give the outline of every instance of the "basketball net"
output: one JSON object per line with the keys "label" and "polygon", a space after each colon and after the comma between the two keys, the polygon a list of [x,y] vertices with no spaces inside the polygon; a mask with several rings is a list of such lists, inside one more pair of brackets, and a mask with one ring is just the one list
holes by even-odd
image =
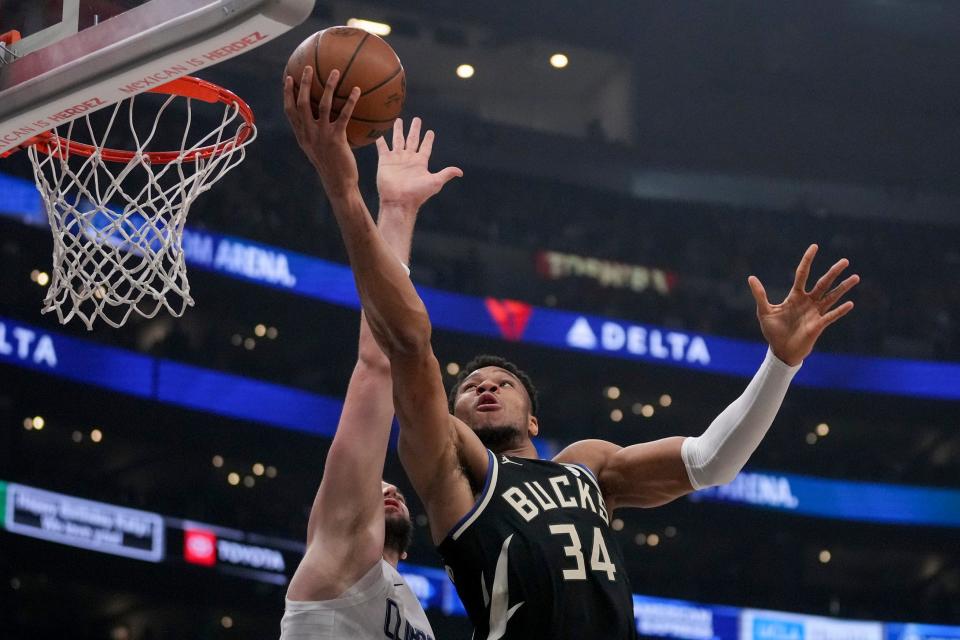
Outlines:
{"label": "basketball net", "polygon": [[[182,78],[153,91],[168,94],[158,109],[137,95],[104,110],[95,121],[88,115],[55,129],[32,142],[28,150],[37,187],[41,193],[53,235],[53,274],[42,312],[55,312],[63,325],[76,316],[91,330],[97,318],[118,329],[135,312],[145,318],[153,318],[162,307],[177,318],[195,303],[191,297],[182,242],[185,221],[193,202],[245,158],[245,147],[257,137],[250,109],[242,100],[215,85],[192,78]],[[185,109],[171,109],[171,117],[184,118],[179,151],[149,151],[165,113],[174,101],[185,102]],[[196,133],[193,112],[195,99],[210,103],[222,102],[223,112],[218,124],[208,134]],[[108,139],[119,132],[133,151],[120,151],[106,147]]]}

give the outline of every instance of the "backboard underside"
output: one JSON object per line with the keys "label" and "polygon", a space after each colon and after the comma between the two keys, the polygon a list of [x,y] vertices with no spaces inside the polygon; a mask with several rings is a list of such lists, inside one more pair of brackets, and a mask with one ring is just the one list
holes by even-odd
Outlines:
{"label": "backboard underside", "polygon": [[152,88],[247,52],[285,32],[305,20],[311,13],[315,0],[150,0],[78,30],[72,8],[78,0],[65,0],[63,23],[46,27],[32,39],[28,36],[10,48],[17,57],[12,62],[0,65],[0,154],[10,152],[40,133]]}

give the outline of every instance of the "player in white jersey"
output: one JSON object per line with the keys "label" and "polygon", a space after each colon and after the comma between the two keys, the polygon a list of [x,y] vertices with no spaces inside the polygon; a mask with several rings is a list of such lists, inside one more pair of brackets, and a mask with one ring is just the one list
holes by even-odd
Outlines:
{"label": "player in white jersey", "polygon": [[[412,527],[406,503],[396,487],[381,480],[394,412],[390,364],[377,345],[366,322],[361,315],[358,362],[352,374],[338,428],[328,454],[323,477],[310,514],[305,554],[288,587],[280,640],[321,640],[370,639],[433,640],[433,633],[421,605],[396,569],[410,542]],[[420,141],[420,121],[415,119],[405,139],[400,121],[394,129],[392,150],[380,141],[377,183],[380,197],[379,230],[400,262],[408,264],[414,225],[419,207],[461,171],[452,167],[432,175],[427,167],[434,136],[429,130]],[[285,110],[294,109],[290,77],[285,79]]]}

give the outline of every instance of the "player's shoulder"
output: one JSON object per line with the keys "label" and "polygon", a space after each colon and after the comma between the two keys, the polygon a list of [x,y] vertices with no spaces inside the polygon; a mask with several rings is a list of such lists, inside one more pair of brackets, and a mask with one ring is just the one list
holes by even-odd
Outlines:
{"label": "player's shoulder", "polygon": [[601,439],[586,439],[574,443],[566,447],[555,456],[551,461],[561,464],[571,464],[584,467],[595,477],[599,477],[611,456],[622,448],[618,445]]}
{"label": "player's shoulder", "polygon": [[368,544],[342,545],[329,540],[318,539],[310,543],[288,586],[287,598],[292,601],[331,601],[356,588],[367,589],[379,581],[383,581],[382,559],[382,541],[379,549],[371,549]]}

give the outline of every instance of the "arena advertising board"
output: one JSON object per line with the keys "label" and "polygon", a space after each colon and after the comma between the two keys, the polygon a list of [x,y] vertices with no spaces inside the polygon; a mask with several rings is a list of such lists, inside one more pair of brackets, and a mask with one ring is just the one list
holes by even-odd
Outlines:
{"label": "arena advertising board", "polygon": [[0,481],[0,529],[5,528],[6,513],[7,483],[3,481]]}
{"label": "arena advertising board", "polygon": [[693,501],[711,501],[736,503],[791,512],[796,514],[859,521],[895,524],[960,527],[960,491],[927,487],[913,487],[888,484],[832,480],[796,475],[747,471],[739,473],[729,484],[697,491],[688,497]]}
{"label": "arena advertising board", "polygon": [[239,531],[202,523],[185,522],[169,519],[170,529],[182,531],[182,545],[181,558],[186,563],[215,569],[221,572],[259,581],[280,585],[287,584],[287,576],[297,564],[303,550],[303,545],[267,537],[255,536]]}
{"label": "arena advertising board", "polygon": [[0,318],[0,363],[6,363],[46,373],[88,384],[92,384],[132,395],[144,397],[150,394],[151,374],[147,357],[128,351],[105,346],[41,329],[27,324]]}
{"label": "arena advertising board", "polygon": [[886,624],[886,640],[960,640],[960,627],[954,627],[939,625],[915,624]]}
{"label": "arena advertising board", "polygon": [[8,532],[108,554],[153,562],[161,562],[165,555],[163,518],[156,514],[83,499],[11,483],[7,485],[4,527]]}
{"label": "arena advertising board", "polygon": [[[188,566],[283,587],[299,563],[305,548],[304,543],[97,502],[0,480],[0,514],[7,532],[123,557],[183,568]],[[634,594],[633,599],[636,628],[640,637],[682,640],[960,640],[960,627],[846,620],[816,616],[706,604]],[[445,571],[438,568],[399,563],[398,570],[426,609],[453,616],[466,616],[465,609]]]}
{"label": "arena advertising board", "polygon": [[418,598],[425,610],[441,610],[445,615],[466,616],[466,612],[453,584],[449,579],[444,571],[440,569],[420,566],[401,562],[397,568],[410,588]]}
{"label": "arena advertising board", "polygon": [[[331,436],[335,431],[342,405],[341,400],[294,388],[130,352],[71,337],[0,317],[0,363],[10,364],[172,405],[321,436]],[[729,484],[692,493],[690,500],[727,502],[780,510],[803,515],[894,524],[960,527],[960,491],[954,490],[832,480],[769,472],[742,472]],[[551,459],[563,445],[545,438],[536,443],[542,457]]]}
{"label": "arena advertising board", "polygon": [[637,633],[642,637],[674,638],[681,640],[737,640],[739,610],[735,608],[705,605],[676,600],[634,595],[634,612]]}
{"label": "arena advertising board", "polygon": [[[711,373],[751,378],[763,359],[766,344],[689,332],[612,318],[539,307],[520,301],[477,297],[418,286],[435,328],[516,342],[521,342],[601,356],[635,360]],[[190,266],[340,306],[360,308],[350,267],[236,237],[189,229],[184,229],[184,254]],[[793,381],[795,385],[929,398],[960,399],[960,364],[837,354],[816,353],[808,359]],[[0,214],[37,226],[47,225],[40,197],[32,183],[0,174]]]}
{"label": "arena advertising board", "polygon": [[618,262],[592,257],[554,251],[539,251],[536,255],[536,264],[537,272],[542,278],[550,280],[561,280],[575,278],[588,280],[596,283],[599,287],[628,290],[638,293],[652,291],[665,296],[670,294],[677,282],[676,274],[659,268]]}
{"label": "arena advertising board", "polygon": [[335,430],[342,403],[336,399],[285,386],[169,361],[68,336],[9,319],[0,317],[0,362],[49,374],[66,379],[164,403],[318,435],[332,435]]}
{"label": "arena advertising board", "polygon": [[881,622],[843,620],[823,617],[762,610],[745,609],[741,611],[739,640],[883,640],[883,626]]}

